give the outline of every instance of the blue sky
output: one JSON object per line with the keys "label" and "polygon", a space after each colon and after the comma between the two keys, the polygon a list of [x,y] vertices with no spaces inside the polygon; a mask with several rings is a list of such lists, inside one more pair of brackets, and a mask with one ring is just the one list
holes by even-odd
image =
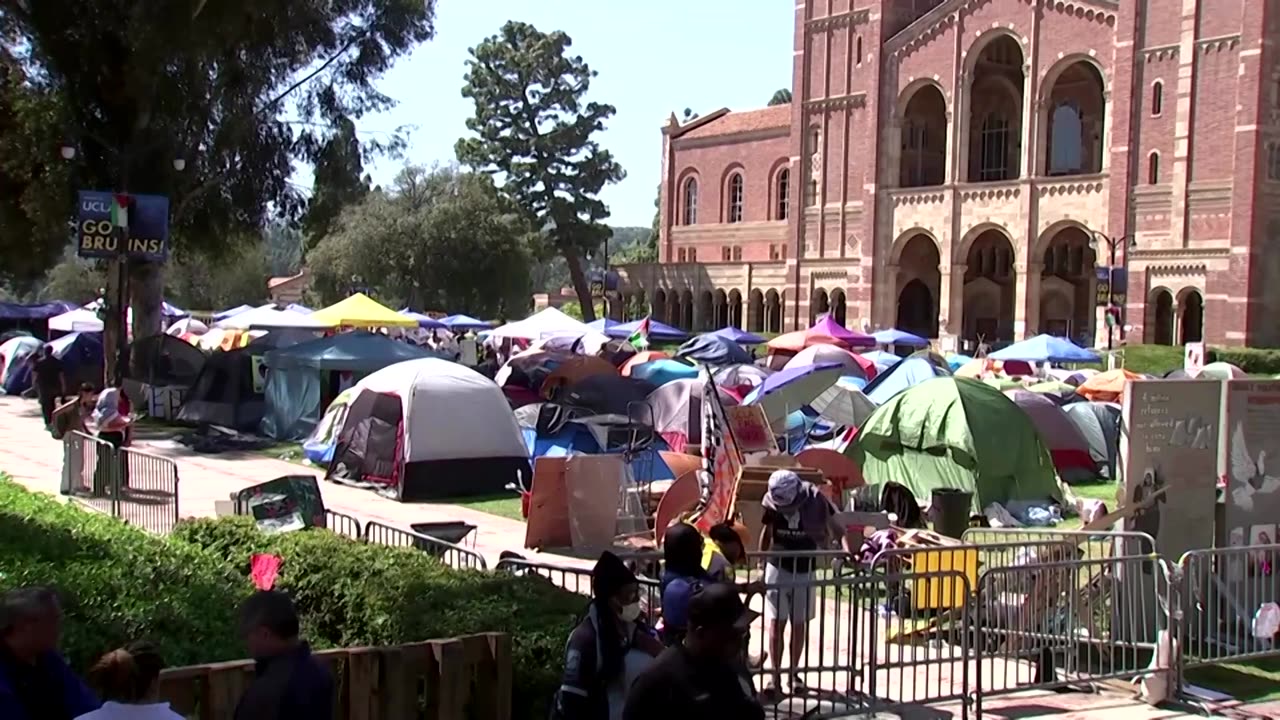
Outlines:
{"label": "blue sky", "polygon": [[[508,18],[530,22],[543,31],[563,30],[573,38],[573,48],[598,74],[589,93],[593,100],[613,104],[619,111],[600,138],[627,171],[627,179],[602,193],[612,212],[611,225],[649,226],[661,164],[660,127],[670,112],[681,113],[686,106],[701,114],[723,106],[738,110],[764,106],[775,90],[790,86],[794,3],[788,0],[649,0],[438,0],[435,38],[401,60],[378,86],[400,103],[392,111],[361,119],[360,132],[385,132],[402,125],[413,125],[406,160],[415,164],[449,163],[455,159],[453,147],[474,107],[460,92],[469,47],[497,31]],[[371,169],[375,182],[386,183],[403,163],[384,159]],[[310,185],[310,173],[299,173],[298,182]]]}

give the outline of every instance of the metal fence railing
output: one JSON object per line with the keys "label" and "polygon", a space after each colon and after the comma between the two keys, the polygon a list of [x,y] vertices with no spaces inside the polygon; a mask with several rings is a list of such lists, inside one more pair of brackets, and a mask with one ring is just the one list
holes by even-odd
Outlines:
{"label": "metal fence railing", "polygon": [[172,530],[179,517],[179,472],[174,460],[131,448],[117,448],[109,443],[79,432],[72,432],[64,436],[64,454],[62,490],[77,501],[118,518],[128,523],[155,533],[166,533]]}
{"label": "metal fence railing", "polygon": [[438,558],[446,564],[457,569],[474,570],[487,570],[487,565],[483,556],[473,550],[424,534],[398,528],[381,523],[370,521],[365,525],[363,539],[366,543],[398,547],[412,547],[423,551]]}
{"label": "metal fence railing", "polygon": [[333,533],[347,537],[354,540],[361,540],[364,536],[364,527],[358,519],[350,515],[330,510],[325,511],[326,529]]}
{"label": "metal fence railing", "polygon": [[[530,561],[517,557],[503,557],[495,567],[495,571],[521,576],[535,576],[543,578],[553,585],[567,591],[587,597],[592,596],[592,567],[578,567]],[[661,593],[659,580],[646,575],[642,572],[637,572],[640,588],[640,601],[642,610],[649,618],[658,618],[661,613]],[[638,571],[642,568],[632,567]]]}

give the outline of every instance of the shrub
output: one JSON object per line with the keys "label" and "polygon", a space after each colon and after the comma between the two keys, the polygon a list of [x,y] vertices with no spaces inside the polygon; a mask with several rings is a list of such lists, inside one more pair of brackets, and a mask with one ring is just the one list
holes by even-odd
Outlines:
{"label": "shrub", "polygon": [[1226,362],[1235,365],[1248,374],[1270,375],[1280,373],[1280,349],[1236,347],[1215,347],[1208,350],[1208,362]]}
{"label": "shrub", "polygon": [[233,630],[235,606],[253,590],[246,581],[212,553],[192,545],[178,544],[138,531],[109,517],[72,506],[45,495],[31,493],[6,479],[0,479],[0,591],[28,585],[52,585],[67,598],[64,651],[74,667],[85,669],[103,653],[142,637],[154,641],[170,664],[190,664],[233,659],[243,656],[243,649]]}

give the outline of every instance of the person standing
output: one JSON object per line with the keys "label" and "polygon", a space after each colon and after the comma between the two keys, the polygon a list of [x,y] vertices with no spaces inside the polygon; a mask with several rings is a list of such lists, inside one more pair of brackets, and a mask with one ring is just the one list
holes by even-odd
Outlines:
{"label": "person standing", "polygon": [[0,718],[7,720],[70,720],[98,708],[99,702],[58,653],[62,624],[62,608],[56,592],[46,587],[26,587],[7,592],[0,599]]}
{"label": "person standing", "polygon": [[630,688],[621,720],[708,720],[712,718],[731,718],[735,720],[764,720],[764,711],[748,679],[740,671],[740,652],[753,618],[736,589],[726,584],[711,584],[697,591],[689,601],[687,632],[680,643],[668,647]]}
{"label": "person standing", "polygon": [[556,717],[562,720],[616,720],[620,718],[631,680],[661,652],[662,647],[641,620],[638,579],[615,554],[606,552],[601,555],[592,572],[593,597],[586,615],[571,634],[567,643],[562,683],[556,695]]}
{"label": "person standing", "polygon": [[183,716],[174,712],[168,703],[159,701],[159,675],[165,664],[157,650],[147,643],[134,643],[126,647],[111,652],[101,658],[88,673],[90,684],[98,688],[105,702],[101,708],[79,716],[76,720],[183,720]]}
{"label": "person standing", "polygon": [[59,399],[66,394],[66,382],[64,364],[55,356],[53,347],[46,343],[37,355],[32,355],[33,380],[40,407],[41,413],[46,429],[51,428],[53,412]]}
{"label": "person standing", "polygon": [[94,494],[100,496],[128,487],[128,459],[122,450],[127,444],[131,425],[130,402],[122,389],[111,387],[105,389],[98,395],[92,418],[97,438],[107,444],[109,448],[98,447],[97,463],[94,478]]}
{"label": "person standing", "polygon": [[[773,550],[799,554],[795,556],[768,556],[765,571],[765,612],[768,623],[769,653],[773,661],[773,679],[764,691],[771,696],[780,690],[782,654],[785,628],[790,627],[790,668],[801,667],[807,642],[807,626],[816,613],[817,599],[813,585],[816,550],[829,548],[836,537],[851,555],[843,530],[835,521],[837,509],[815,486],[803,480],[792,470],[780,469],[771,474],[763,503],[762,530],[759,545],[762,554]],[[793,693],[804,686],[797,674],[791,676]]]}
{"label": "person standing", "polygon": [[662,636],[664,644],[671,646],[681,642],[686,632],[688,605],[693,595],[713,581],[702,564],[705,540],[695,527],[679,521],[665,529],[662,543],[664,567],[660,585],[663,622]]}
{"label": "person standing", "polygon": [[240,629],[248,649],[256,664],[255,677],[237,705],[233,720],[329,720],[334,717],[333,701],[334,685],[329,672],[312,657],[309,645],[299,637],[299,620],[295,606],[289,596],[277,591],[259,591],[244,601],[240,608]]}

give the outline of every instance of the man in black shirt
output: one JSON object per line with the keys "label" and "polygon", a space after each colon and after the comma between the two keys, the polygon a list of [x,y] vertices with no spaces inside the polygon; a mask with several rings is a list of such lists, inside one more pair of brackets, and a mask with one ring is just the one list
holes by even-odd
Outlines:
{"label": "man in black shirt", "polygon": [[711,584],[696,593],[689,602],[687,628],[683,643],[665,649],[652,666],[642,673],[629,690],[622,720],[706,720],[710,718],[732,718],[736,720],[764,720],[764,710],[758,701],[748,678],[739,673],[742,644],[753,618],[735,588],[726,584]]}
{"label": "man in black shirt", "polygon": [[65,380],[63,363],[54,355],[52,347],[45,345],[42,349],[38,358],[33,361],[33,379],[42,415],[46,428],[51,426],[53,413],[57,399],[66,394],[65,389]]}
{"label": "man in black shirt", "polygon": [[249,650],[256,662],[255,676],[239,702],[234,714],[234,720],[332,720],[334,687],[331,675],[311,654],[308,644],[299,638],[299,619],[292,600],[285,594],[275,591],[260,591],[246,599],[240,609],[240,627]]}

